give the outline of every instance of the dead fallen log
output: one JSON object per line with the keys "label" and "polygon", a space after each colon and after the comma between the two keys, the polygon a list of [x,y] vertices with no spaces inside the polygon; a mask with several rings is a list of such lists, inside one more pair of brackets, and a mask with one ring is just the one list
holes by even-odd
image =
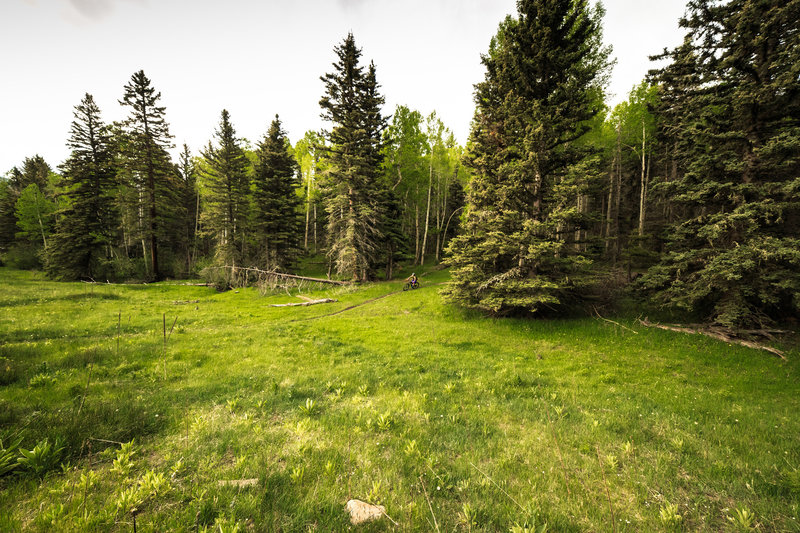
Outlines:
{"label": "dead fallen log", "polygon": [[319,283],[331,284],[345,286],[350,284],[353,282],[301,276],[294,275],[273,271],[269,271],[251,267],[221,266],[223,267],[210,267],[216,269],[227,269],[233,272],[239,271],[246,272],[251,272],[266,276],[272,276],[282,278]]}
{"label": "dead fallen log", "polygon": [[713,327],[701,327],[695,326],[691,327],[674,325],[667,325],[649,322],[647,318],[639,321],[642,326],[683,333],[704,335],[724,342],[736,344],[754,349],[766,351],[775,355],[786,361],[787,359],[781,350],[752,341],[736,337],[734,332],[725,331],[719,328]]}
{"label": "dead fallen log", "polygon": [[293,303],[277,304],[271,304],[270,307],[286,307],[307,306],[325,303],[334,303],[338,301],[337,299],[323,298],[325,299],[309,300],[302,302]]}

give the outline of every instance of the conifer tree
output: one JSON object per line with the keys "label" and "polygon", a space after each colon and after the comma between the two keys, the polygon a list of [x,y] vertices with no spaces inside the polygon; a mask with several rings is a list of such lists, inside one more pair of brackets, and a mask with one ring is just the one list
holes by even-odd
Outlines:
{"label": "conifer tree", "polygon": [[182,214],[180,234],[181,247],[185,254],[187,272],[191,271],[196,253],[196,237],[198,222],[200,196],[197,187],[197,169],[188,146],[183,143],[183,150],[180,155],[177,170],[181,193]]}
{"label": "conifer tree", "polygon": [[124,88],[124,94],[120,104],[130,108],[130,117],[125,121],[126,147],[125,161],[136,186],[141,193],[142,209],[143,240],[149,247],[151,277],[157,280],[162,278],[162,274],[159,261],[159,241],[165,239],[172,233],[166,230],[170,220],[174,220],[172,209],[181,205],[175,185],[175,174],[167,150],[173,147],[168,125],[165,119],[165,107],[158,105],[161,95],[151,84],[151,80],[141,70],[133,74]]}
{"label": "conifer tree", "polygon": [[334,72],[325,75],[321,78],[325,85],[325,94],[319,103],[323,110],[322,118],[332,123],[333,127],[326,135],[328,142],[327,161],[329,165],[325,182],[326,190],[326,208],[328,212],[328,255],[339,274],[346,275],[355,280],[365,280],[370,277],[380,245],[380,229],[381,215],[380,192],[381,134],[386,125],[380,110],[384,100],[379,91],[373,63],[365,73],[359,62],[361,51],[356,45],[352,34],[348,34],[343,43],[334,48],[338,61],[333,64]]}
{"label": "conifer tree", "polygon": [[601,6],[590,9],[585,0],[518,0],[518,18],[506,18],[482,60],[486,68],[485,80],[476,85],[476,111],[465,161],[474,172],[468,195],[464,233],[452,241],[450,248],[453,281],[444,293],[449,300],[497,314],[525,311],[534,312],[559,305],[576,289],[576,273],[588,260],[566,243],[583,222],[583,215],[574,208],[584,172],[575,172],[587,154],[576,141],[588,130],[586,123],[600,111],[609,51],[601,45]]}
{"label": "conifer tree", "polygon": [[662,263],[651,269],[642,283],[664,304],[692,310],[707,319],[729,326],[756,325],[800,311],[800,187],[800,81],[796,65],[800,64],[800,2],[730,0],[725,2],[697,0],[690,2],[687,17],[680,23],[688,30],[684,44],[670,54],[674,62],[660,72],[656,79],[661,83],[662,117],[667,134],[679,153],[680,176],[671,186],[683,218],[673,226]]}
{"label": "conifer tree", "polygon": [[298,165],[290,150],[291,146],[277,114],[267,133],[257,148],[253,179],[254,221],[254,231],[259,262],[263,268],[281,270],[291,269],[300,251],[301,223],[299,216],[300,199],[296,193]]}
{"label": "conifer tree", "polygon": [[60,214],[55,235],[47,259],[47,271],[51,276],[64,279],[87,279],[99,276],[113,277],[114,273],[108,262],[116,245],[119,228],[119,215],[115,201],[117,186],[115,159],[112,142],[108,128],[101,120],[99,109],[91,94],[86,94],[80,104],[76,105],[68,143],[72,153],[62,166],[63,180],[62,195],[66,197],[66,206]]}
{"label": "conifer tree", "polygon": [[215,241],[217,263],[233,266],[241,265],[246,256],[246,233],[248,229],[250,180],[248,172],[250,164],[241,146],[227,110],[222,110],[219,128],[216,132],[217,147],[210,143],[202,154],[204,159],[201,168],[207,190],[206,201],[207,205],[203,215],[206,230],[212,234]]}

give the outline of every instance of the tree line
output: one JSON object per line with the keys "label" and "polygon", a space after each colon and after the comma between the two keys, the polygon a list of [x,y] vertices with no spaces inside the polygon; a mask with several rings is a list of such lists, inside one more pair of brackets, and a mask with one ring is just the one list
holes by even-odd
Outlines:
{"label": "tree line", "polygon": [[517,17],[504,20],[484,57],[485,79],[476,86],[476,112],[464,161],[475,175],[469,185],[464,232],[449,245],[453,282],[445,292],[449,300],[497,314],[548,312],[596,298],[616,279],[639,277],[630,289],[635,295],[725,326],[756,326],[797,316],[800,309],[800,56],[800,2],[692,0],[680,25],[686,31],[683,44],[656,57],[667,62],[633,89],[627,101],[608,111],[602,104],[602,91],[610,66],[610,50],[602,46],[602,8],[582,1],[519,0]]}
{"label": "tree line", "polygon": [[68,144],[73,152],[56,175],[38,155],[12,170],[0,185],[0,251],[5,262],[41,263],[55,278],[138,277],[149,279],[185,275],[206,264],[246,265],[291,271],[301,256],[325,253],[329,274],[355,280],[391,277],[398,264],[447,261],[454,281],[443,291],[448,300],[497,315],[544,313],[606,299],[624,284],[635,294],[728,326],[758,325],[797,314],[800,304],[800,82],[797,74],[800,3],[692,0],[681,23],[686,35],[682,44],[655,57],[666,63],[633,88],[627,100],[610,109],[604,92],[612,65],[610,49],[602,45],[602,7],[583,0],[518,0],[516,15],[503,20],[482,59],[486,78],[475,86],[475,113],[467,146],[461,146],[435,113],[427,115],[400,105],[387,117],[374,63],[364,64],[352,34],[335,47],[333,70],[322,76],[325,91],[319,103],[327,129],[309,133],[291,146],[277,116],[254,150],[238,138],[226,110],[211,143],[195,158],[185,146],[177,165],[170,161],[171,138],[158,95],[142,71],[133,75],[119,103],[131,110],[128,120],[105,126],[90,94],[77,106]]}

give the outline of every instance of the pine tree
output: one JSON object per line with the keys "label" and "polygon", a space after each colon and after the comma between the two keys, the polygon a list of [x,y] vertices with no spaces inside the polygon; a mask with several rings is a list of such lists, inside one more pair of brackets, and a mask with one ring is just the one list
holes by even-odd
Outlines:
{"label": "pine tree", "polygon": [[181,247],[186,257],[186,271],[191,272],[196,254],[196,237],[198,222],[200,196],[197,187],[197,170],[189,149],[187,145],[183,143],[183,150],[180,155],[177,170],[180,185],[182,214],[180,234]]}
{"label": "pine tree", "polygon": [[468,196],[464,233],[452,241],[449,250],[454,282],[443,292],[449,300],[497,314],[525,311],[534,312],[559,305],[577,288],[575,274],[588,260],[567,243],[586,220],[575,207],[582,185],[580,165],[585,163],[586,152],[576,141],[589,130],[586,123],[600,111],[609,51],[601,46],[602,7],[588,8],[586,0],[518,0],[518,19],[506,18],[482,60],[486,68],[485,80],[476,85],[476,108],[466,161],[474,173]]}
{"label": "pine tree", "polygon": [[117,187],[115,157],[109,131],[101,119],[99,109],[91,95],[87,93],[80,104],[76,105],[68,143],[72,153],[62,166],[64,180],[62,194],[66,200],[66,206],[60,214],[55,235],[47,259],[47,271],[51,276],[63,279],[88,279],[99,276],[114,277],[113,268],[108,264],[116,245],[119,226],[119,215],[115,201]]}
{"label": "pine tree", "polygon": [[687,17],[681,22],[688,32],[684,45],[672,53],[674,60],[657,78],[662,84],[664,121],[678,150],[682,176],[671,185],[684,217],[673,227],[663,260],[647,274],[643,283],[663,304],[691,310],[712,321],[731,326],[756,325],[800,311],[800,148],[800,81],[796,65],[800,64],[800,2],[730,0],[724,3],[708,0],[691,1]]}
{"label": "pine tree", "polygon": [[259,256],[259,262],[264,269],[287,270],[292,268],[300,251],[300,241],[302,228],[299,213],[300,199],[296,193],[298,165],[290,150],[291,146],[277,114],[267,133],[258,146],[253,178],[254,228]]}
{"label": "pine tree", "polygon": [[167,150],[173,147],[168,125],[165,119],[165,108],[158,105],[162,93],[156,91],[149,80],[141,70],[132,75],[131,80],[124,87],[125,92],[120,104],[130,108],[130,116],[125,122],[127,140],[125,157],[136,186],[141,191],[142,209],[143,243],[149,244],[150,264],[150,271],[153,278],[157,280],[162,277],[159,260],[159,241],[165,239],[172,233],[164,231],[170,220],[175,220],[170,215],[173,207],[180,206],[179,193],[176,189],[174,168],[171,163]]}
{"label": "pine tree", "polygon": [[358,63],[362,51],[357,48],[352,33],[334,50],[339,60],[334,64],[334,72],[322,76],[326,93],[319,102],[323,110],[322,118],[332,123],[333,127],[326,135],[328,142],[327,161],[330,166],[325,180],[329,246],[328,255],[339,274],[350,276],[353,280],[366,280],[371,276],[380,245],[380,230],[381,214],[379,177],[382,158],[381,149],[381,135],[386,123],[380,112],[384,99],[379,93],[374,64],[370,65],[366,74]]}
{"label": "pine tree", "polygon": [[248,172],[250,164],[230,121],[230,116],[227,110],[222,110],[219,128],[216,132],[217,146],[210,144],[202,154],[204,159],[201,168],[207,190],[206,201],[207,205],[203,215],[206,230],[213,235],[216,245],[216,261],[223,265],[237,266],[242,264],[246,256],[246,238],[248,229],[250,180]]}

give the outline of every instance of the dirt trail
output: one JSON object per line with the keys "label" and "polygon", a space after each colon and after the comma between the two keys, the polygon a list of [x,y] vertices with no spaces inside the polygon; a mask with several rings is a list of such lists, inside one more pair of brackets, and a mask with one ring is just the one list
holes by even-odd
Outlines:
{"label": "dirt trail", "polygon": [[[373,298],[364,301],[331,313],[289,321],[289,323],[308,321],[332,316],[337,315],[362,306],[382,299],[394,295],[404,292],[405,291],[399,290]],[[425,286],[435,286],[442,285],[445,283],[441,282],[427,285]]]}

